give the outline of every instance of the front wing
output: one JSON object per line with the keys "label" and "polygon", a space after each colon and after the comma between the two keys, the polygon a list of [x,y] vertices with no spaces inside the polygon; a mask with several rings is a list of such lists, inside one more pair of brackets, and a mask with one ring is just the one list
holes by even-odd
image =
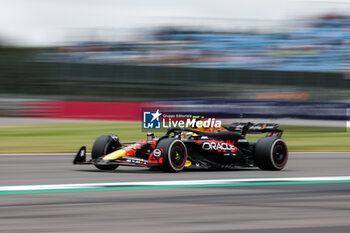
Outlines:
{"label": "front wing", "polygon": [[160,164],[158,163],[153,162],[153,160],[150,164],[147,160],[135,157],[129,157],[125,156],[117,159],[118,160],[104,160],[100,158],[96,159],[91,159],[87,161],[86,158],[86,147],[84,146],[80,148],[73,161],[74,166],[75,165],[120,165],[127,166],[146,167],[150,167],[157,166]]}

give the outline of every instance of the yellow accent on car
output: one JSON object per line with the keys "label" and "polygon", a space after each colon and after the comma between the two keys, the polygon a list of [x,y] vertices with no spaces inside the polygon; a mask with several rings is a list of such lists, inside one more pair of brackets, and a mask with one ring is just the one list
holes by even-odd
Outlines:
{"label": "yellow accent on car", "polygon": [[126,156],[126,151],[125,149],[122,149],[118,150],[106,155],[101,159],[105,160],[115,160],[121,157]]}
{"label": "yellow accent on car", "polygon": [[120,149],[104,156],[102,159],[105,160],[115,160],[121,157],[126,156],[135,156],[135,154],[136,148],[132,149],[126,148],[128,149]]}
{"label": "yellow accent on car", "polygon": [[185,167],[187,167],[191,166],[192,163],[190,162],[192,161],[186,160]]}

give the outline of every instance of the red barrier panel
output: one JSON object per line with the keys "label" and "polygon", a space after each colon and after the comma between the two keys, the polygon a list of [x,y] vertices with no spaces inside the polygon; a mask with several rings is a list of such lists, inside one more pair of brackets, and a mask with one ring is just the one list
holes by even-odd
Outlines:
{"label": "red barrier panel", "polygon": [[38,117],[53,118],[78,119],[112,120],[133,121],[142,121],[142,107],[149,106],[147,103],[131,102],[87,102],[65,101],[53,101],[51,102],[36,102],[26,103],[22,106],[24,109],[21,115],[26,116]]}

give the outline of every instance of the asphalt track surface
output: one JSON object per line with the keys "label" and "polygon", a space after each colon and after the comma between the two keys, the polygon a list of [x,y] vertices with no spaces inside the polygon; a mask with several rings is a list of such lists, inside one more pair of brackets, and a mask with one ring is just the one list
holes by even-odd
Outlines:
{"label": "asphalt track surface", "polygon": [[[138,190],[129,189],[121,190],[74,192],[60,192],[24,194],[0,195],[0,232],[150,232],[217,232],[221,233],[232,232],[254,233],[301,232],[350,232],[350,183],[315,183],[313,184],[299,184],[243,186],[182,188],[142,189]],[[228,171],[186,171],[175,174],[163,173],[140,168],[121,167],[112,172],[99,171],[89,166],[71,166],[72,155],[0,155],[0,186],[36,185],[150,181],[165,181],[223,179],[299,177],[319,177],[350,176],[350,153],[292,153],[286,169],[278,172],[262,171],[255,169],[240,169]]]}

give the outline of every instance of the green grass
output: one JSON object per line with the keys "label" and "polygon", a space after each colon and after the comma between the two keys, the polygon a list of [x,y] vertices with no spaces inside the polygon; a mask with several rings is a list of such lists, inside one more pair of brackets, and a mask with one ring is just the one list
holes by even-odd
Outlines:
{"label": "green grass", "polygon": [[[122,142],[130,142],[140,140],[146,138],[146,132],[141,132],[141,123],[71,123],[49,124],[18,126],[0,126],[0,153],[31,153],[60,152],[74,152],[78,150],[81,145],[86,145],[89,151],[93,143],[96,138],[101,135],[107,135],[110,133],[115,133],[120,137]],[[345,129],[337,129],[331,128],[286,126],[281,128],[285,130],[283,137],[287,142],[290,151],[350,151],[350,132],[345,131]],[[256,139],[264,135],[250,135],[248,139]],[[157,132],[155,136],[160,136],[164,133]]]}
{"label": "green grass", "polygon": [[87,146],[88,150],[90,150],[93,143],[96,138],[101,135],[107,135],[110,133],[114,133],[118,134],[124,142],[139,140],[145,138],[145,133],[141,131],[141,123],[61,123],[59,124],[47,124],[19,126],[0,126],[0,153],[24,153],[47,152],[75,152],[83,145]]}

